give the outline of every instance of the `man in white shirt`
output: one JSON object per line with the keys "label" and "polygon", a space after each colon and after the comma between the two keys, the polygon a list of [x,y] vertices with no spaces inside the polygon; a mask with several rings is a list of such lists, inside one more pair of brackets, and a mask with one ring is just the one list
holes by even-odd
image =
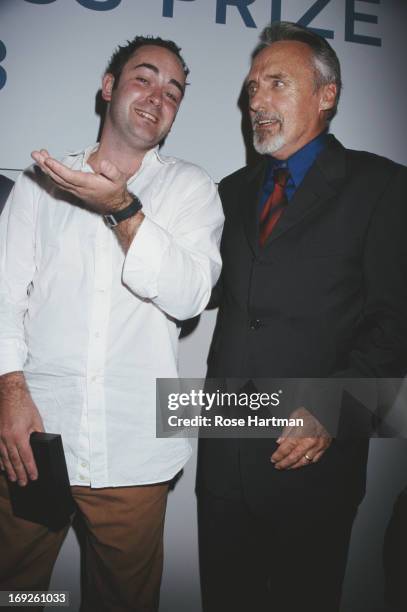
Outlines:
{"label": "man in white shirt", "polygon": [[[107,110],[100,143],[57,162],[43,149],[32,154],[37,164],[21,174],[2,214],[0,226],[1,271],[0,294],[0,463],[8,478],[22,486],[38,476],[28,437],[35,430],[62,434],[73,496],[88,528],[87,577],[83,585],[83,610],[156,610],[162,569],[162,534],[168,483],[185,464],[191,451],[184,439],[155,439],[155,378],[177,376],[177,321],[198,315],[205,307],[220,271],[219,243],[223,218],[215,185],[202,169],[184,161],[160,155],[157,148],[170,130],[183,97],[188,70],[175,43],[157,38],[137,37],[114,53],[103,78],[102,94]],[[0,590],[47,590],[55,558],[67,530],[54,533],[41,526],[12,517],[5,479],[0,477],[0,548],[9,552],[0,559]]]}

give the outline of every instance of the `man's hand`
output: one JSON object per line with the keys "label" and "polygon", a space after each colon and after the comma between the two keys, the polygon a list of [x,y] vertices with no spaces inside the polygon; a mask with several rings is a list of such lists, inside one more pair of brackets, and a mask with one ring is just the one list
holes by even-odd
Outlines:
{"label": "man's hand", "polygon": [[299,408],[290,415],[290,418],[302,418],[305,424],[301,427],[285,427],[281,436],[277,441],[279,448],[271,457],[271,461],[273,462],[276,469],[296,469],[318,461],[329,446],[332,440],[327,431],[321,424],[309,411],[304,408]]}
{"label": "man's hand", "polygon": [[107,160],[101,160],[100,165],[100,173],[84,172],[70,169],[50,156],[46,149],[31,152],[32,157],[44,172],[62,189],[74,195],[87,205],[90,210],[100,214],[107,214],[124,208],[131,203],[132,197],[127,190],[127,178],[114,164]]}
{"label": "man's hand", "polygon": [[38,472],[29,442],[30,434],[35,431],[39,432],[44,431],[42,419],[31,397],[22,372],[14,372],[0,376],[0,468],[7,473],[8,478],[12,481],[17,481],[22,486],[26,486],[28,479],[37,480]]}

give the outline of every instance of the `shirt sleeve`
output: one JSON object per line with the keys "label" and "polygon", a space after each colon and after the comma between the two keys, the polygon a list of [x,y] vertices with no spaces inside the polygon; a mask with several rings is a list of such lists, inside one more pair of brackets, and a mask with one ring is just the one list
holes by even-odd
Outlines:
{"label": "shirt sleeve", "polygon": [[204,172],[197,167],[191,166],[167,186],[166,205],[175,209],[170,223],[165,228],[148,216],[145,217],[126,255],[123,270],[123,282],[139,297],[150,300],[168,315],[179,320],[184,320],[197,315],[203,311],[209,300],[212,288],[219,276],[221,268],[219,246],[223,223],[223,213],[216,186]]}
{"label": "shirt sleeve", "polygon": [[27,356],[27,349],[24,332],[24,317],[27,311],[29,286],[32,281],[35,269],[35,188],[36,178],[35,171],[31,168],[20,175],[13,189],[10,194],[0,217],[0,375],[10,372],[22,370]]}

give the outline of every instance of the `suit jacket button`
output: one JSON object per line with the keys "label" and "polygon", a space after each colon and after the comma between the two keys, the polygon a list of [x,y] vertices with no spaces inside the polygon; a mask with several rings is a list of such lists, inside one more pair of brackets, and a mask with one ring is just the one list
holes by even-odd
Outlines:
{"label": "suit jacket button", "polygon": [[261,320],[257,319],[253,319],[251,320],[249,325],[251,330],[256,330],[260,328],[261,326]]}

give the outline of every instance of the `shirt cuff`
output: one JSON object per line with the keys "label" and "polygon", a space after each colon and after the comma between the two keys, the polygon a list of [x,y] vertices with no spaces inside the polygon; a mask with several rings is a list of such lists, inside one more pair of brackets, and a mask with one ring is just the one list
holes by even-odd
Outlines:
{"label": "shirt cuff", "polygon": [[165,230],[147,217],[145,217],[138,230],[130,246],[125,259],[123,268],[122,277],[123,282],[135,293],[141,297],[151,299],[157,298],[158,292],[158,280],[164,254],[169,247],[172,239],[171,235]]}
{"label": "shirt cuff", "polygon": [[27,355],[27,349],[25,344],[17,343],[14,341],[2,341],[0,344],[0,375],[6,374],[11,372],[22,371]]}

